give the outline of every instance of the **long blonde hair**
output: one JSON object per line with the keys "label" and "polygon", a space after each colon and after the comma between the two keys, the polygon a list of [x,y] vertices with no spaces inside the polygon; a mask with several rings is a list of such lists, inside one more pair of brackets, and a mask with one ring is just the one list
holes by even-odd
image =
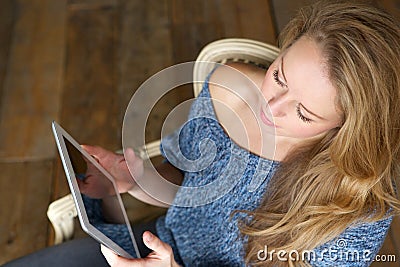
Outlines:
{"label": "long blonde hair", "polygon": [[354,3],[333,1],[329,2],[324,1],[302,9],[292,21],[288,24],[280,37],[282,52],[302,36],[307,36],[318,44],[324,56],[327,70],[330,79],[337,89],[337,105],[343,113],[343,123],[340,128],[332,129],[321,138],[300,145],[284,160],[271,181],[263,202],[254,212],[246,211],[250,219],[241,224],[241,232],[249,238],[246,248],[246,262],[253,265],[307,265],[307,262],[279,262],[257,261],[257,252],[267,244],[269,249],[290,251],[295,250],[299,252],[314,248],[336,237],[349,226],[364,221],[375,221],[400,212],[400,203],[396,196],[394,181],[399,175],[400,119],[400,32],[398,24],[386,13],[372,7]]}

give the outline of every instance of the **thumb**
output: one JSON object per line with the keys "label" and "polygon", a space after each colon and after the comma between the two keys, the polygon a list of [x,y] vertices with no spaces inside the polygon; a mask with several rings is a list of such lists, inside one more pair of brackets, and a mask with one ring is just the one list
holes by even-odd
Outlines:
{"label": "thumb", "polygon": [[118,257],[113,251],[101,244],[101,251],[106,260],[110,266],[113,266],[118,259]]}
{"label": "thumb", "polygon": [[[101,251],[106,260],[110,266],[127,267],[131,267],[133,261],[131,260],[129,260],[119,256],[116,254],[111,250],[105,246],[101,244]],[[140,265],[135,265],[138,266],[142,266]]]}
{"label": "thumb", "polygon": [[143,235],[143,240],[146,246],[150,249],[154,251],[158,256],[163,257],[167,257],[171,256],[172,252],[172,248],[167,244],[163,242],[157,237],[147,230]]}

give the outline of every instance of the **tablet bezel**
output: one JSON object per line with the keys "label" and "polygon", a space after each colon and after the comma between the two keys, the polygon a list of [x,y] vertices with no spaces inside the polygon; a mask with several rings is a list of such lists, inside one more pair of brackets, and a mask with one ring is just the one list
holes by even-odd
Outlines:
{"label": "tablet bezel", "polygon": [[99,242],[112,250],[117,254],[123,257],[132,259],[134,257],[131,255],[113,241],[92,225],[89,221],[83,201],[76,179],[75,174],[67,149],[64,139],[65,138],[96,167],[112,182],[121,210],[123,214],[124,220],[130,235],[137,258],[140,258],[140,253],[129,222],[126,211],[116,185],[114,178],[90,155],[81,147],[79,143],[66,132],[60,125],[53,121],[52,126],[53,131],[58,149],[70,189],[77,211],[78,216],[82,229],[88,234]]}

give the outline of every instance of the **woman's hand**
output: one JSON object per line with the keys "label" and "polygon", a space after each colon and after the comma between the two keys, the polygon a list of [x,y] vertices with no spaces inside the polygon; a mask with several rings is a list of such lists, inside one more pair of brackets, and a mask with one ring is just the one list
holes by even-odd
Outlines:
{"label": "woman's hand", "polygon": [[154,267],[179,267],[179,265],[175,262],[172,249],[169,245],[163,242],[157,237],[148,231],[143,234],[143,240],[145,245],[153,251],[146,258],[132,259],[127,259],[119,256],[114,253],[109,249],[102,245],[101,246],[101,250],[104,256],[111,267],[145,267],[149,266]]}
{"label": "woman's hand", "polygon": [[115,191],[113,186],[110,180],[96,167],[91,163],[88,159],[84,158],[87,164],[86,173],[76,173],[77,181],[80,191],[87,196],[94,199],[101,199],[115,195]]}
{"label": "woman's hand", "polygon": [[[97,146],[82,145],[82,148],[96,159],[115,179],[118,189],[120,193],[124,193],[132,189],[136,185],[135,180],[141,179],[144,173],[143,160],[135,155],[132,149],[127,149],[126,154],[132,171],[132,175],[129,170],[124,155],[117,154]],[[134,174],[134,179],[132,176]]]}

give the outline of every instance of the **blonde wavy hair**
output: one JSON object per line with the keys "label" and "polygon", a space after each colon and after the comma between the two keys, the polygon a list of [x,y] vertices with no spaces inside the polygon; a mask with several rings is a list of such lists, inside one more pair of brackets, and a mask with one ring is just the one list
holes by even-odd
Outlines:
{"label": "blonde wavy hair", "polygon": [[324,56],[330,80],[337,89],[337,105],[343,113],[343,123],[340,128],[332,129],[317,140],[310,140],[300,145],[286,157],[271,181],[263,202],[255,211],[241,211],[250,216],[240,224],[241,232],[249,239],[246,248],[246,262],[254,266],[260,265],[287,266],[307,266],[308,262],[257,262],[257,252],[267,244],[269,250],[302,251],[312,249],[336,237],[349,226],[362,222],[377,221],[390,215],[399,214],[400,204],[395,191],[395,180],[400,174],[399,166],[400,128],[400,33],[398,23],[386,13],[370,6],[357,3],[324,1],[302,9],[286,27],[280,37],[280,45],[283,52],[302,36],[310,38],[318,44]]}

